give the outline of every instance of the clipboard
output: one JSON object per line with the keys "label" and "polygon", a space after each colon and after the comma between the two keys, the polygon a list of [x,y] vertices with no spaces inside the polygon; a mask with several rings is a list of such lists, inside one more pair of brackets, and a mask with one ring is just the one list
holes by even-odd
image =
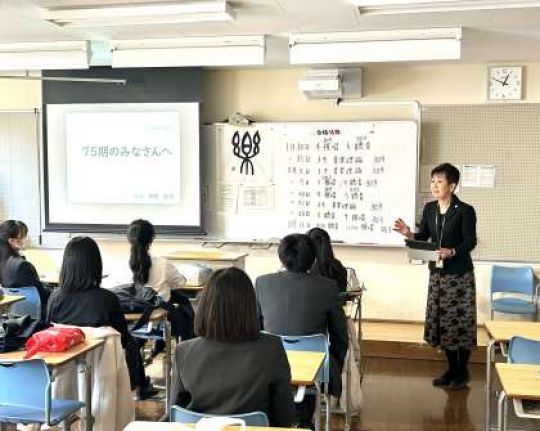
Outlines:
{"label": "clipboard", "polygon": [[436,243],[432,242],[423,241],[415,240],[406,240],[406,245],[408,249],[408,256],[410,260],[435,261],[439,261],[439,255],[437,251]]}

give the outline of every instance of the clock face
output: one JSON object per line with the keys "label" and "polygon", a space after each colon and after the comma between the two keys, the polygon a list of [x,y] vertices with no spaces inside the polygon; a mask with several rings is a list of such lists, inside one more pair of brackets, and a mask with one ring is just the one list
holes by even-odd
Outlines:
{"label": "clock face", "polygon": [[488,94],[490,100],[518,100],[522,99],[522,67],[510,66],[504,67],[491,67],[489,70],[489,83]]}

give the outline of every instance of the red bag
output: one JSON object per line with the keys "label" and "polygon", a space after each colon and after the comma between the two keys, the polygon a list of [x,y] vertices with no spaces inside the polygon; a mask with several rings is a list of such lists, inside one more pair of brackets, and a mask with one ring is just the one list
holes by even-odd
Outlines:
{"label": "red bag", "polygon": [[47,352],[62,352],[68,350],[74,346],[85,341],[85,335],[79,328],[53,327],[49,328],[35,333],[26,342],[27,353],[26,351],[25,359],[30,358],[40,351]]}

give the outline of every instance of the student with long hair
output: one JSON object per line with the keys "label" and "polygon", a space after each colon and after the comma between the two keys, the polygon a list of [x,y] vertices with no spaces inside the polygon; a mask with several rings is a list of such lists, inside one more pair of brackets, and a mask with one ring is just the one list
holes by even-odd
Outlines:
{"label": "student with long hair", "polygon": [[311,270],[311,272],[331,279],[335,281],[340,292],[346,291],[347,287],[347,270],[338,259],[336,259],[334,255],[330,237],[326,230],[318,227],[310,229],[307,233],[308,237],[312,240],[315,247],[316,258]]}
{"label": "student with long hair", "polygon": [[[129,264],[133,277],[134,286],[150,286],[166,301],[177,306],[174,311],[169,311],[168,316],[171,323],[172,332],[174,336],[186,340],[194,337],[193,322],[194,312],[188,298],[178,290],[185,286],[186,279],[176,268],[172,263],[163,257],[150,256],[150,251],[155,235],[154,226],[147,220],[139,219],[134,221],[128,226],[127,237],[131,246]],[[163,345],[159,345],[155,352],[162,349]]]}
{"label": "student with long hair", "polygon": [[252,282],[242,270],[231,267],[218,270],[211,276],[200,296],[195,319],[195,329],[199,337],[179,344],[176,350],[173,378],[172,402],[200,413],[228,415],[261,411],[266,413],[272,427],[290,427],[294,419],[294,405],[290,387],[291,371],[281,340],[277,336],[261,333],[257,315],[256,300]]}
{"label": "student with long hair", "polygon": [[119,300],[115,294],[101,287],[102,275],[102,258],[97,244],[92,238],[80,236],[70,240],[65,249],[60,275],[60,285],[52,294],[49,301],[47,313],[47,322],[71,325],[95,327],[110,326],[120,333],[122,345],[126,353],[126,359],[130,375],[132,389],[138,386],[140,398],[144,399],[157,393],[153,388],[145,374],[143,364],[138,345],[129,332],[125,318],[120,308]]}
{"label": "student with long hair", "polygon": [[14,220],[6,220],[0,224],[0,284],[4,287],[10,288],[32,286],[36,288],[40,296],[42,311],[42,317],[45,317],[50,289],[41,283],[37,272],[34,266],[23,257],[20,253],[24,246],[28,231],[26,224],[20,221]]}

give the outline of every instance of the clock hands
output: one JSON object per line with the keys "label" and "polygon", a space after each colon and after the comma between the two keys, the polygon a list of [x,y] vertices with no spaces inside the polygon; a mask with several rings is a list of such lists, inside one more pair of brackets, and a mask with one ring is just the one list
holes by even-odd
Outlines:
{"label": "clock hands", "polygon": [[503,87],[504,86],[508,85],[508,80],[510,76],[510,74],[507,74],[507,75],[502,83]]}
{"label": "clock hands", "polygon": [[492,78],[493,80],[498,82],[502,84],[503,85],[508,85],[504,83],[506,82],[501,80],[500,80],[496,78]]}

